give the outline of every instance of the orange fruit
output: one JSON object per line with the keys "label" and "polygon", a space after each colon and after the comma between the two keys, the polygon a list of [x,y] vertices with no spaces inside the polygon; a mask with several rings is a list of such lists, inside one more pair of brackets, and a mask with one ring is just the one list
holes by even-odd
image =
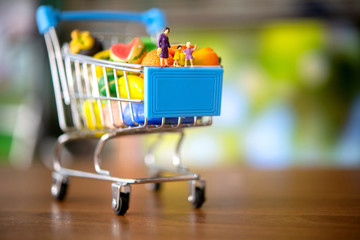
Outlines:
{"label": "orange fruit", "polygon": [[[142,60],[141,64],[143,65],[160,66],[160,59],[158,55],[157,54],[157,49],[154,49],[146,54],[144,58]],[[169,52],[168,64],[171,66],[173,63],[173,57]]]}
{"label": "orange fruit", "polygon": [[204,47],[206,48],[202,48],[193,52],[193,57],[194,65],[219,65],[219,58],[212,48],[208,47]]}

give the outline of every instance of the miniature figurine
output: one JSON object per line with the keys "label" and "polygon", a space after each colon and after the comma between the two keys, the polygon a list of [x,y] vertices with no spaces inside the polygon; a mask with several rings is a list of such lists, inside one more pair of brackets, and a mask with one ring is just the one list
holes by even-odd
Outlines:
{"label": "miniature figurine", "polygon": [[159,56],[160,60],[160,65],[163,66],[170,66],[168,65],[168,61],[169,55],[168,50],[171,46],[169,42],[168,36],[167,36],[170,31],[170,28],[166,27],[163,33],[160,34],[158,41],[158,48],[157,52]]}
{"label": "miniature figurine", "polygon": [[176,51],[175,49],[174,58],[173,56],[174,61],[173,66],[179,67],[180,53],[180,49],[183,47],[180,45],[178,45]]}
{"label": "miniature figurine", "polygon": [[196,50],[197,46],[195,43],[194,48],[191,48],[191,44],[192,43],[188,42],[187,41],[186,46],[187,47],[184,51],[185,55],[185,67],[187,67],[187,61],[190,60],[191,66],[192,68],[193,66],[193,59],[192,52]]}

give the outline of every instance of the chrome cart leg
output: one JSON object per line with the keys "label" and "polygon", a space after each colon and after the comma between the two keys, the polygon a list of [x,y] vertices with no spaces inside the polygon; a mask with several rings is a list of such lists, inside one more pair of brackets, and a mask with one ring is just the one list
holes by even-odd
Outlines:
{"label": "chrome cart leg", "polygon": [[62,168],[60,160],[61,158],[61,154],[64,144],[72,140],[74,140],[78,138],[76,135],[64,134],[63,134],[58,137],[55,147],[53,162],[53,167],[56,172],[59,172]]}
{"label": "chrome cart leg", "polygon": [[[206,183],[204,179],[201,179],[199,175],[196,174],[199,180],[195,180],[189,181],[189,195],[188,199],[192,204],[194,208],[200,208],[203,204],[205,201],[205,187]],[[182,130],[180,133],[180,137],[177,143],[175,151],[173,157],[173,165],[176,167],[179,172],[188,172],[187,168],[181,165],[180,150],[184,137],[184,133]]]}
{"label": "chrome cart leg", "polygon": [[144,159],[146,166],[149,167],[153,166],[155,163],[155,159],[154,152],[155,150],[159,145],[162,139],[162,135],[160,134],[159,134],[157,139],[152,143],[147,152]]}
{"label": "chrome cart leg", "polygon": [[65,198],[67,191],[69,181],[69,177],[65,175],[58,173],[60,172],[62,168],[60,158],[61,160],[61,152],[65,143],[76,139],[77,137],[78,136],[67,134],[63,134],[58,137],[55,147],[54,154],[53,163],[53,167],[55,171],[52,174],[52,178],[51,193],[53,197],[57,200],[61,201]]}
{"label": "chrome cart leg", "polygon": [[128,209],[129,208],[130,194],[131,190],[131,186],[128,184],[123,185],[118,183],[112,183],[112,187],[111,185],[112,191],[112,208],[117,215],[124,215]]}
{"label": "chrome cart leg", "polygon": [[54,153],[53,163],[53,167],[55,171],[52,174],[52,180],[51,193],[54,198],[60,201],[64,199],[66,195],[69,182],[69,176],[68,176],[64,174],[60,173],[63,169],[61,165],[61,153],[64,145],[68,142],[80,138],[80,136],[76,134],[67,134],[67,133],[59,136],[56,143]]}
{"label": "chrome cart leg", "polygon": [[206,199],[205,194],[205,188],[206,184],[205,180],[201,179],[199,180],[197,180],[189,181],[189,190],[190,194],[188,198],[189,202],[191,202],[194,208],[199,208],[202,206]]}
{"label": "chrome cart leg", "polygon": [[177,168],[184,168],[180,166],[182,165],[181,164],[180,151],[181,145],[183,141],[184,137],[184,132],[182,131],[178,134],[180,134],[180,138],[178,140],[175,151],[173,157],[173,165]]}
{"label": "chrome cart leg", "polygon": [[98,174],[103,175],[110,176],[110,171],[105,170],[100,167],[101,161],[100,155],[103,148],[106,142],[107,141],[116,136],[116,134],[112,133],[108,133],[110,134],[104,134],[100,139],[95,149],[94,156],[94,166],[95,170]]}
{"label": "chrome cart leg", "polygon": [[[161,142],[163,134],[159,134],[157,139],[152,143],[147,152],[144,159],[145,165],[147,166],[148,170],[148,177],[151,178],[156,178],[161,177],[161,171],[155,164],[155,157],[154,152]],[[159,183],[148,183],[150,184],[146,184],[146,188],[151,191],[159,191],[160,189],[161,184]]]}

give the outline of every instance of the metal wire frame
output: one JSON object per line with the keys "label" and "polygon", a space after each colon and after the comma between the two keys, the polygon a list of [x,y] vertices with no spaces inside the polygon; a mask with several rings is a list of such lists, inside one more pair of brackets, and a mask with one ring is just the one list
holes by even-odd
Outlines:
{"label": "metal wire frame", "polygon": [[[101,137],[97,146],[95,150],[94,161],[94,166],[96,173],[87,172],[65,168],[61,164],[61,152],[64,145],[69,142],[80,139],[89,138],[94,138],[97,136],[91,135],[81,135],[76,132],[72,133],[66,133],[60,136],[58,139],[55,149],[54,166],[54,170],[58,173],[65,176],[71,176],[97,179],[116,182],[124,185],[129,184],[136,184],[153,183],[175,181],[183,181],[198,180],[201,178],[198,174],[188,171],[188,169],[179,165],[181,164],[174,164],[175,168],[167,168],[160,166],[156,165],[155,162],[146,165],[150,168],[156,169],[157,171],[170,172],[175,173],[180,175],[178,176],[165,177],[151,178],[135,178],[137,179],[120,178],[112,176],[110,171],[102,169],[100,165],[101,165],[100,153],[106,142],[111,139],[120,136],[119,133],[109,133],[105,134]],[[180,135],[180,141],[177,142],[176,146],[176,150],[174,154],[174,160],[175,158],[179,159],[179,153],[181,141],[183,138],[183,132],[178,132]],[[141,132],[132,132],[131,135],[140,134],[144,134]]]}

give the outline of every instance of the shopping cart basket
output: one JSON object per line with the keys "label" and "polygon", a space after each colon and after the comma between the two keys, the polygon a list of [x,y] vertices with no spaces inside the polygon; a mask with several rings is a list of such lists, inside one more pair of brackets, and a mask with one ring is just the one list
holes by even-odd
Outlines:
{"label": "shopping cart basket", "polygon": [[[220,115],[223,71],[221,66],[208,67],[204,66],[181,68],[170,67],[164,68],[137,64],[121,63],[98,59],[78,54],[71,54],[66,43],[61,49],[55,29],[60,21],[94,20],[99,21],[130,21],[142,23],[150,35],[154,36],[165,28],[165,20],[163,12],[158,9],[152,9],[139,13],[130,12],[96,11],[61,12],[48,6],[40,6],[37,11],[37,22],[40,33],[44,35],[48,52],[60,128],[65,133],[57,138],[53,162],[53,183],[50,191],[56,199],[63,200],[65,196],[70,177],[78,177],[98,179],[112,182],[112,207],[115,213],[119,215],[125,214],[129,206],[131,184],[150,184],[156,190],[161,182],[180,181],[188,181],[190,187],[188,199],[195,208],[200,208],[205,200],[205,182],[198,174],[191,172],[185,167],[181,165],[180,156],[180,148],[184,133],[184,128],[207,126],[212,125],[212,116]],[[157,145],[157,141],[150,147],[145,156],[145,164],[148,168],[149,174],[148,178],[140,178],[132,179],[115,177],[107,170],[102,169],[100,155],[104,145],[110,139],[127,135],[157,133],[176,133],[180,135],[172,160],[173,168],[161,167],[155,163],[154,150]],[[75,139],[95,138],[99,139],[94,151],[94,173],[70,169],[62,167],[60,159],[62,147],[67,143]],[[144,99],[131,98],[128,77],[134,74],[144,74]],[[109,70],[113,72],[116,89],[116,96],[111,95],[109,89],[109,80],[107,74]],[[99,68],[105,83],[106,95],[100,94],[97,72]],[[118,82],[121,74],[125,80],[125,89],[120,89]],[[120,90],[127,92],[127,97],[120,97]],[[163,176],[163,172],[173,172],[174,176]],[[85,104],[89,114],[84,115],[83,110]],[[101,109],[104,108],[108,111],[106,117]],[[144,112],[141,119],[139,108]]]}

